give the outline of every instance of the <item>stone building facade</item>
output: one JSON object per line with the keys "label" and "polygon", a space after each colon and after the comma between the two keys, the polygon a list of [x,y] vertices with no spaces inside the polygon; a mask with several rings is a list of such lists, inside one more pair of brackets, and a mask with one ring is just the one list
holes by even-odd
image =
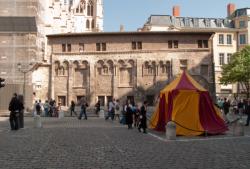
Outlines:
{"label": "stone building facade", "polygon": [[222,85],[219,80],[221,76],[222,65],[229,63],[232,55],[250,43],[249,34],[250,31],[249,26],[250,9],[248,8],[236,9],[235,4],[229,3],[227,6],[227,17],[223,18],[213,18],[191,17],[180,16],[181,11],[179,6],[173,6],[173,15],[151,15],[143,26],[143,27],[138,29],[138,31],[182,31],[187,30],[198,31],[198,32],[203,30],[215,32],[215,35],[213,37],[213,43],[214,69],[215,74],[216,90],[217,96],[229,96],[233,93],[240,93],[241,91],[237,84]]}
{"label": "stone building facade", "polygon": [[[69,106],[71,99],[76,101],[84,97],[93,106],[98,99],[101,100],[102,105],[107,104],[108,100],[113,98],[120,99],[122,102],[129,98],[138,102],[148,100],[152,106],[154,100],[158,97],[159,91],[177,75],[184,70],[188,70],[201,84],[212,92],[213,88],[212,63],[212,51],[211,40],[212,32],[116,32],[111,33],[93,33],[57,34],[48,36],[49,41],[48,48],[50,51],[50,61],[49,65],[37,70],[49,76],[40,77],[41,87],[36,93],[37,97],[43,100],[51,98],[65,106]],[[201,48],[197,47],[201,40],[203,47]]]}

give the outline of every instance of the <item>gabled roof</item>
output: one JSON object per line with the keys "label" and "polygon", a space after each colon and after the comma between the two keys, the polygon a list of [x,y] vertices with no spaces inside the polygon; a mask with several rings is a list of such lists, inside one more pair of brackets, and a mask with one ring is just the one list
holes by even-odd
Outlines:
{"label": "gabled roof", "polygon": [[0,32],[37,32],[37,29],[35,17],[0,17]]}

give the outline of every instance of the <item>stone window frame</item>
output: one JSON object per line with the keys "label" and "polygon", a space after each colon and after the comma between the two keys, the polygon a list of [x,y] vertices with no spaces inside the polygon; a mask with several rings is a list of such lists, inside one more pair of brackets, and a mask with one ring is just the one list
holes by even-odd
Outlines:
{"label": "stone window frame", "polygon": [[179,41],[177,40],[168,40],[168,48],[171,49],[175,48],[175,49],[179,48]]}
{"label": "stone window frame", "polygon": [[85,7],[86,9],[86,1],[85,0],[81,0],[79,3],[78,7],[75,9],[75,13],[78,14],[83,14],[84,12]]}
{"label": "stone window frame", "polygon": [[102,60],[98,60],[96,63],[96,76],[109,76],[114,75],[114,65],[113,61],[110,60],[106,61]]}
{"label": "stone window frame", "polygon": [[219,53],[219,65],[221,66],[225,64],[225,54],[223,53]]}
{"label": "stone window frame", "polygon": [[79,43],[79,53],[83,53],[85,49],[85,44],[83,43]]}
{"label": "stone window frame", "polygon": [[158,76],[168,76],[169,77],[171,73],[171,63],[168,59],[167,61],[160,61],[158,66],[159,68],[158,72]]}
{"label": "stone window frame", "polygon": [[72,47],[71,44],[72,43],[63,43],[61,47],[62,47],[62,53],[71,52]]}
{"label": "stone window frame", "polygon": [[73,88],[84,88],[88,86],[89,81],[88,79],[89,77],[87,76],[86,84],[84,86],[83,82],[81,85],[76,85],[75,80],[75,76],[76,70],[81,70],[90,71],[89,68],[89,62],[85,60],[81,61],[74,61],[73,64],[73,70],[74,68],[73,75]]}
{"label": "stone window frame", "polygon": [[131,49],[134,50],[142,50],[142,41],[132,41],[131,44]]}
{"label": "stone window frame", "polygon": [[86,29],[90,29],[90,22],[88,18],[86,21]]}
{"label": "stone window frame", "polygon": [[95,19],[92,19],[91,24],[91,28],[94,29],[95,27]]}
{"label": "stone window frame", "polygon": [[219,34],[218,37],[218,41],[219,45],[223,45],[224,43],[224,34]]}
{"label": "stone window frame", "polygon": [[69,71],[69,63],[66,61],[65,60],[62,64],[58,61],[56,61],[54,62],[55,68],[55,76],[57,77],[62,76],[60,77],[64,76],[68,76],[69,74],[68,75]]}
{"label": "stone window frame", "polygon": [[230,62],[232,59],[233,54],[231,53],[227,53],[227,64],[230,63]]}
{"label": "stone window frame", "polygon": [[[135,79],[133,74],[135,71],[136,70],[135,65],[135,61],[133,60],[119,60],[117,65],[119,73],[119,82],[118,80],[119,87],[133,87]],[[131,77],[130,75],[129,79],[128,83],[121,83],[121,78],[120,80],[121,74],[121,69],[127,69],[128,74],[130,71],[131,73]],[[131,70],[128,70],[129,69]]]}
{"label": "stone window frame", "polygon": [[106,42],[98,42],[100,43],[96,43],[96,51],[106,51],[107,49],[107,47]]}
{"label": "stone window frame", "polygon": [[199,40],[197,41],[198,45],[198,48],[209,48],[208,41],[209,40]]}
{"label": "stone window frame", "polygon": [[232,45],[232,34],[228,34],[226,35],[227,39],[227,45]]}
{"label": "stone window frame", "polygon": [[142,66],[143,76],[156,76],[157,74],[157,67],[155,62],[153,61],[154,62],[145,61],[143,65]]}
{"label": "stone window frame", "polygon": [[93,1],[91,0],[89,0],[87,7],[87,16],[94,16],[94,8]]}

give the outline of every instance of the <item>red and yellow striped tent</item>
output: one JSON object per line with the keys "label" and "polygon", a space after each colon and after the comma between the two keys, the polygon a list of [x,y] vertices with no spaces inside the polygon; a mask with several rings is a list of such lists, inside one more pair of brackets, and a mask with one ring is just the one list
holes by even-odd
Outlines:
{"label": "red and yellow striped tent", "polygon": [[160,92],[160,99],[155,111],[151,118],[151,122],[150,127],[158,131],[165,131],[165,125],[170,121],[174,121],[176,124],[176,134],[179,135],[191,136],[200,135],[206,132],[209,134],[218,134],[223,133],[228,130],[227,126],[221,116],[219,111],[214,105],[208,91],[196,82],[189,74],[184,71],[183,73],[167,86],[162,90]]}

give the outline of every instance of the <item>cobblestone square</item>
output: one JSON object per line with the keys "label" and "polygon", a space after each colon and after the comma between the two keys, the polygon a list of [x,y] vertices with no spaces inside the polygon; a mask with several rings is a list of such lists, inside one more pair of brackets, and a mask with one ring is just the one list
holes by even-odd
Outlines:
{"label": "cobblestone square", "polygon": [[250,169],[250,128],[245,126],[245,136],[241,137],[233,137],[230,132],[225,135],[220,136],[198,137],[192,138],[180,137],[175,141],[167,141],[164,134],[156,133],[151,131],[147,134],[139,133],[137,129],[128,130],[126,126],[121,125],[117,122],[107,121],[96,118],[91,118],[87,120],[78,120],[75,118],[67,117],[63,119],[49,118],[42,118],[43,128],[38,129],[33,127],[33,118],[29,117],[25,117],[25,128],[17,131],[10,131],[9,128],[8,118],[1,117],[0,122],[0,168],[7,169],[23,168],[24,169],[34,168],[39,169],[47,168],[51,169],[62,168],[102,169],[185,169]]}

